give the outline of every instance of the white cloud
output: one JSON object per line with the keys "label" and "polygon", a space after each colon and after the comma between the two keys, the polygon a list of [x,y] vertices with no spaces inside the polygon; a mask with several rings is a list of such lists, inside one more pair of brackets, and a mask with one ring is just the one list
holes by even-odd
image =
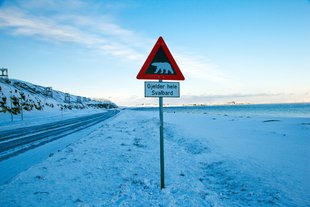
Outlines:
{"label": "white cloud", "polygon": [[33,14],[29,14],[29,12],[23,10],[16,6],[1,7],[0,14],[0,27],[4,28],[8,28],[15,34],[21,35],[36,36],[54,41],[67,42],[72,42],[96,49],[102,50],[106,53],[115,56],[120,56],[131,60],[134,59],[140,59],[143,55],[128,43],[133,41],[134,33],[121,27],[106,20],[102,17],[97,18],[93,16],[65,15],[50,15],[42,16]]}
{"label": "white cloud", "polygon": [[[76,0],[61,1],[61,0],[52,1],[44,0],[37,1],[33,0],[27,1],[16,1],[14,4],[9,1],[5,2],[0,9],[0,29],[3,28],[17,35],[33,36],[58,42],[70,42],[101,51],[106,54],[122,58],[130,61],[143,62],[154,43],[155,39],[143,37],[136,32],[126,28],[116,23],[113,16],[97,11],[101,9],[104,11],[114,7],[123,7],[123,4],[105,4],[101,2],[88,2]],[[192,77],[204,80],[222,83],[226,83],[228,79],[220,70],[218,66],[203,58],[192,54],[179,52],[174,55],[186,77]]]}
{"label": "white cloud", "polygon": [[179,65],[187,76],[210,81],[215,82],[221,83],[225,83],[228,81],[228,77],[222,72],[220,70],[218,65],[212,63],[205,58],[198,56],[198,55],[182,53],[177,53],[176,55],[175,53],[175,58],[180,65]]}

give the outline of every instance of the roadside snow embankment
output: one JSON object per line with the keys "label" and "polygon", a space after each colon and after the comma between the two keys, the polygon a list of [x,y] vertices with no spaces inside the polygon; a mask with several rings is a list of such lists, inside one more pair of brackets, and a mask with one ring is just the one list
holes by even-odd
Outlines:
{"label": "roadside snow embankment", "polygon": [[77,96],[55,90],[50,87],[46,87],[40,86],[19,80],[11,79],[4,79],[0,78],[0,126],[4,126],[11,125],[14,120],[15,123],[24,120],[28,122],[35,118],[38,123],[42,123],[40,118],[46,119],[57,115],[72,114],[71,111],[75,111],[74,114],[78,114],[77,111],[81,111],[81,114],[86,114],[82,112],[84,111],[117,108],[116,104],[110,101],[102,99],[92,99],[85,97]]}
{"label": "roadside snow embankment", "polygon": [[79,205],[108,206],[309,206],[310,189],[309,156],[310,147],[309,140],[309,119],[286,119],[282,118],[275,121],[268,119],[246,117],[215,116],[206,114],[174,113],[165,113],[165,156],[166,188],[161,191],[159,184],[159,132],[158,113],[124,110],[108,122],[100,124],[98,128],[87,136],[57,153],[53,154],[45,161],[31,168],[17,176],[11,183],[0,187],[0,206],[75,206]]}

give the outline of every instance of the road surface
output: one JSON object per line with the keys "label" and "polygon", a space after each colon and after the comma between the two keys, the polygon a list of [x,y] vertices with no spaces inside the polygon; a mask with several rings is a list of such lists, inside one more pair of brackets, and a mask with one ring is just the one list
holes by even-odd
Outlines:
{"label": "road surface", "polygon": [[21,128],[3,131],[0,131],[0,162],[14,156],[47,143],[61,138],[94,125],[107,119],[115,115],[120,111],[117,110],[110,110],[106,112],[75,118],[55,122],[41,125]]}

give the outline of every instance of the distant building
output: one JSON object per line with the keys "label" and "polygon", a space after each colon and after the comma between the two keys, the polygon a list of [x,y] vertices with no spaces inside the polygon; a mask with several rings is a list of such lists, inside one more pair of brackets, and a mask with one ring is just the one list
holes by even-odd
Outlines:
{"label": "distant building", "polygon": [[53,97],[53,92],[52,87],[46,87],[45,90],[45,95],[51,97]]}
{"label": "distant building", "polygon": [[82,98],[79,96],[78,95],[76,102],[81,104],[82,102]]}
{"label": "distant building", "polygon": [[70,94],[69,93],[65,93],[65,103],[70,103]]}
{"label": "distant building", "polygon": [[8,79],[8,69],[6,68],[0,68],[0,78],[7,79]]}
{"label": "distant building", "polygon": [[90,101],[90,98],[84,97],[83,98],[83,102],[87,102]]}

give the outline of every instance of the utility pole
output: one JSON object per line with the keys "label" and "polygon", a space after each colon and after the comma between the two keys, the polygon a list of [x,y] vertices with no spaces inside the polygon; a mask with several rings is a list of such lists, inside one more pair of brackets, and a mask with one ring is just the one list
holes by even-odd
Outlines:
{"label": "utility pole", "polygon": [[[12,106],[12,96],[10,96],[10,106],[11,114],[10,112],[11,116],[11,120],[13,123],[13,119]],[[12,94],[11,93],[11,95],[12,95]]]}
{"label": "utility pole", "polygon": [[21,119],[23,122],[23,105],[24,103],[22,98],[20,98],[21,104],[20,102],[21,110]]}

